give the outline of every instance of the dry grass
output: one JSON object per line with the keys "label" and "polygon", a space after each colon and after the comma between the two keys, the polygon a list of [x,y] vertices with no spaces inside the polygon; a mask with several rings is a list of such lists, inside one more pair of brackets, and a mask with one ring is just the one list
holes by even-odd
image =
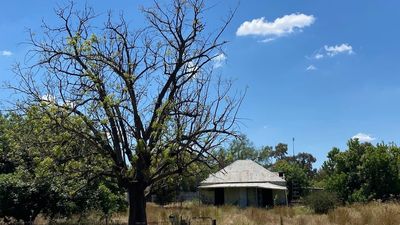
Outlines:
{"label": "dry grass", "polygon": [[197,205],[192,203],[184,204],[182,208],[177,205],[169,205],[165,207],[161,207],[151,204],[148,205],[149,221],[165,221],[171,213],[176,213],[184,218],[197,217],[195,216],[211,217],[217,219],[217,224],[226,225],[277,225],[281,224],[281,217],[283,224],[292,225],[381,225],[400,225],[400,203],[384,203],[374,202],[367,204],[357,204],[338,208],[330,212],[326,215],[320,215],[312,213],[309,209],[301,206],[291,207],[276,207],[269,210],[257,208],[250,208],[242,209],[232,206],[223,206],[219,207],[211,206]]}
{"label": "dry grass", "polygon": [[[306,208],[301,206],[291,207],[276,207],[272,209],[249,208],[243,209],[233,206],[222,206],[220,207],[201,205],[191,202],[182,204],[171,204],[163,207],[151,203],[147,204],[148,222],[156,222],[151,224],[157,224],[157,222],[164,222],[168,221],[171,214],[175,214],[184,219],[196,217],[210,217],[216,219],[218,225],[278,225],[282,224],[287,225],[400,225],[400,203],[383,203],[375,202],[367,204],[356,204],[337,208],[325,215],[321,215],[315,214]],[[94,213],[85,218],[85,224],[104,224],[98,215]],[[125,213],[113,215],[112,224],[126,224],[127,218]],[[76,218],[69,221],[60,221],[54,224],[76,224]],[[44,224],[43,218],[39,218],[40,222],[36,224]],[[197,225],[196,221],[192,220],[192,225]]]}

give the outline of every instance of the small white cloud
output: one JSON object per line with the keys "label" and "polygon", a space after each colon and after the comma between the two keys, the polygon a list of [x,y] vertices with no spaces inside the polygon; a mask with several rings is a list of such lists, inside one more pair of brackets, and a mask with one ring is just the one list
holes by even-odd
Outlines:
{"label": "small white cloud", "polygon": [[329,46],[325,45],[324,48],[326,52],[327,55],[332,57],[338,54],[345,53],[349,54],[349,55],[354,53],[352,46],[346,43],[344,43],[344,44],[332,46]]}
{"label": "small white cloud", "polygon": [[218,55],[213,58],[214,66],[214,68],[217,68],[222,67],[224,62],[226,61],[227,57],[225,56],[226,55],[222,53]]}
{"label": "small white cloud", "polygon": [[303,27],[304,28],[309,26],[314,23],[315,19],[314,15],[307,15],[300,13],[295,13],[288,15],[284,15],[283,17],[277,18],[272,22],[267,21],[264,17],[254,19],[250,21],[246,21],[239,26],[236,33],[237,36],[246,36],[250,35],[266,37],[269,36],[278,37],[290,34],[297,30],[301,31]]}
{"label": "small white cloud", "polygon": [[55,97],[53,95],[49,94],[46,94],[42,96],[41,99],[41,100],[45,102],[49,102],[54,103],[55,101]]}
{"label": "small white cloud", "polygon": [[268,38],[264,39],[258,42],[265,43],[271,42],[275,40],[275,38]]}
{"label": "small white cloud", "polygon": [[353,139],[357,139],[361,142],[371,142],[375,140],[375,138],[370,135],[363,133],[359,133],[355,135],[351,138]]}
{"label": "small white cloud", "polygon": [[307,58],[312,59],[322,59],[328,57],[333,57],[339,54],[346,54],[350,55],[355,53],[352,46],[346,43],[343,43],[343,44],[331,46],[326,45],[315,52],[311,57],[307,57]]}
{"label": "small white cloud", "polygon": [[317,59],[321,59],[325,56],[323,54],[319,53],[318,53],[314,55],[314,58]]}
{"label": "small white cloud", "polygon": [[0,50],[0,55],[3,56],[10,56],[14,54],[10,51],[6,50],[2,50],[1,52]]}
{"label": "small white cloud", "polygon": [[307,67],[306,70],[308,71],[317,70],[317,67],[313,66],[315,65],[311,65]]}

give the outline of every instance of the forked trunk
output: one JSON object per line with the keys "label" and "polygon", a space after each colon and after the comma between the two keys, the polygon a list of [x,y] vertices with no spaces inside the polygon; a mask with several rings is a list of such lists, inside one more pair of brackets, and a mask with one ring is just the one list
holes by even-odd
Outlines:
{"label": "forked trunk", "polygon": [[138,187],[140,185],[130,185],[128,189],[129,209],[129,214],[128,225],[147,225],[146,208],[146,201],[144,192],[144,188]]}

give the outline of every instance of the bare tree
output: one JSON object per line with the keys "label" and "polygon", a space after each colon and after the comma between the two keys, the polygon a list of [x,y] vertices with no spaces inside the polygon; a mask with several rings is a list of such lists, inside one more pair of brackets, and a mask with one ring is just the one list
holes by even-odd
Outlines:
{"label": "bare tree", "polygon": [[[233,16],[231,12],[218,31],[210,32],[206,31],[203,17],[205,9],[203,0],[176,0],[168,5],[160,5],[157,1],[152,8],[142,9],[148,24],[143,29],[132,32],[121,15],[115,23],[110,13],[102,28],[93,26],[93,19],[98,18],[90,8],[79,11],[75,10],[73,4],[55,11],[61,23],[54,27],[43,23],[43,36],[30,33],[31,57],[36,63],[26,68],[17,67],[16,71],[21,79],[20,86],[14,88],[23,93],[25,97],[20,102],[23,107],[35,105],[52,108],[52,112],[48,111],[52,119],[64,128],[77,134],[83,139],[92,143],[93,149],[112,159],[114,164],[108,173],[118,178],[120,184],[128,191],[130,208],[129,213],[129,224],[147,224],[146,217],[145,197],[152,185],[174,174],[179,174],[195,162],[207,163],[211,150],[220,145],[233,135],[237,128],[237,112],[243,95],[231,92],[231,83],[213,75],[213,61],[222,51],[221,47],[227,42],[218,40]],[[79,117],[87,129],[78,128],[69,123],[67,117]]]}

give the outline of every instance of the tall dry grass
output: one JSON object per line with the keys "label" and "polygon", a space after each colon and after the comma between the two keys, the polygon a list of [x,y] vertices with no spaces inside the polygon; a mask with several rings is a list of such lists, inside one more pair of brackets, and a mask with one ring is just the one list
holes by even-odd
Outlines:
{"label": "tall dry grass", "polygon": [[217,224],[226,225],[277,225],[281,224],[290,225],[400,225],[400,203],[387,203],[373,202],[368,204],[355,204],[343,207],[339,207],[325,215],[320,215],[312,213],[308,208],[302,206],[290,207],[276,207],[272,209],[248,208],[243,209],[233,206],[223,206],[219,207],[202,205],[190,203],[185,204],[181,207],[178,205],[169,205],[162,207],[152,204],[148,204],[149,221],[164,221],[168,219],[168,216],[174,213],[184,218],[199,217],[209,217],[217,219]]}
{"label": "tall dry grass", "polygon": [[[253,208],[251,207],[243,209],[233,206],[223,206],[219,207],[203,205],[197,203],[189,202],[182,204],[172,204],[165,206],[161,206],[151,203],[147,204],[148,221],[152,224],[168,224],[163,222],[169,221],[169,215],[174,214],[185,219],[196,217],[208,217],[216,219],[218,225],[319,225],[400,225],[400,203],[386,203],[374,202],[367,204],[355,204],[337,208],[324,215],[315,214],[305,207],[300,206],[292,207],[277,207],[270,209]],[[92,213],[85,218],[83,224],[105,224],[99,215]],[[111,224],[126,224],[127,218],[126,212],[113,215],[110,225]],[[68,225],[77,223],[76,219],[64,220],[51,224],[63,224]],[[37,224],[47,224],[43,218],[40,217]],[[200,220],[192,220],[192,225],[197,225]]]}

